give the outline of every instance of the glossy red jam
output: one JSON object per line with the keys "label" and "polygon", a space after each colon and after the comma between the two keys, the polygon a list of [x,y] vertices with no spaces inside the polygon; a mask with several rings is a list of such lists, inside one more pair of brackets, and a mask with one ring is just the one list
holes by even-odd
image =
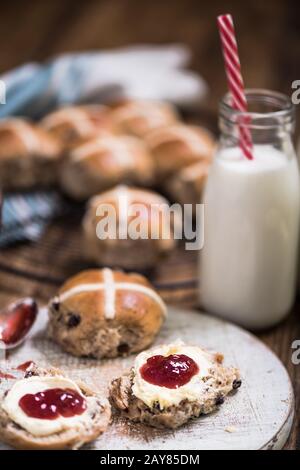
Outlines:
{"label": "glossy red jam", "polygon": [[33,418],[53,420],[61,416],[66,418],[75,416],[76,415],[80,415],[86,410],[86,403],[84,398],[74,390],[70,389],[66,389],[54,388],[55,389],[50,389],[34,394],[25,394],[19,401],[19,405],[26,415]]}
{"label": "glossy red jam", "polygon": [[1,378],[4,379],[13,379],[16,378],[12,375],[11,374],[0,371],[0,380]]}
{"label": "glossy red jam", "polygon": [[30,298],[25,298],[8,306],[2,311],[0,311],[0,324],[1,338],[4,343],[9,346],[19,343],[27,334],[33,325],[37,315],[38,311],[36,302]]}
{"label": "glossy red jam", "polygon": [[140,372],[143,379],[151,384],[172,389],[178,388],[188,383],[191,379],[200,369],[193,359],[183,354],[175,354],[167,356],[156,355],[149,358],[145,364],[141,367]]}
{"label": "glossy red jam", "polygon": [[34,362],[30,360],[28,361],[27,361],[23,363],[18,365],[16,369],[20,371],[22,371],[26,372],[28,368],[32,365],[34,365]]}

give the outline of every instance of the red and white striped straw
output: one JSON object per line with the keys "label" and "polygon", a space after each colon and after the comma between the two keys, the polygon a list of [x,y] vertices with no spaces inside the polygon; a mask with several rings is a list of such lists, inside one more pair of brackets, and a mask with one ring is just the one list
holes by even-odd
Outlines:
{"label": "red and white striped straw", "polygon": [[[242,112],[247,112],[247,103],[241,69],[235,32],[232,17],[229,13],[225,15],[221,15],[217,18],[223,53],[225,65],[225,69],[228,83],[229,90],[231,95],[231,104],[233,108]],[[253,159],[253,147],[251,133],[245,122],[245,125],[240,125],[239,130],[239,144],[245,157],[249,159]]]}

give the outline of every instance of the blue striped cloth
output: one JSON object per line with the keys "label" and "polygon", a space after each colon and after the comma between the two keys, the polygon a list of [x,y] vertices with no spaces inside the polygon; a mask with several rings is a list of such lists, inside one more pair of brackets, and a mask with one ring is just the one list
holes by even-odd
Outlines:
{"label": "blue striped cloth", "polygon": [[[112,51],[92,52],[77,54],[65,54],[43,64],[32,63],[26,64],[3,75],[0,78],[6,89],[5,101],[1,96],[0,111],[0,119],[10,116],[21,115],[37,119],[59,106],[66,104],[93,103],[101,103],[126,97],[169,101],[182,107],[197,105],[206,94],[206,85],[201,77],[185,68],[190,58],[189,50],[183,45],[172,45],[168,46],[135,46]],[[61,203],[59,196],[54,192],[43,191],[23,194],[17,194],[6,197],[4,202],[0,238],[0,247],[21,240],[37,240],[43,232],[49,220],[59,212]]]}
{"label": "blue striped cloth", "polygon": [[0,248],[10,244],[22,241],[37,241],[43,233],[49,221],[54,217],[62,214],[65,210],[66,206],[57,192],[53,191],[37,191],[33,192],[7,195],[4,199],[2,209],[2,222],[0,232]]}
{"label": "blue striped cloth", "polygon": [[168,101],[182,107],[194,107],[200,103],[207,93],[207,86],[203,79],[196,73],[186,69],[190,58],[190,53],[188,48],[182,45],[149,46],[145,45],[128,47],[116,50],[70,54],[63,54],[43,64],[33,63],[25,64],[0,76],[0,80],[6,85],[6,103],[0,103],[0,118],[6,117],[10,115],[23,115],[38,118],[57,107],[66,104],[93,103],[101,103],[124,98],[131,98]]}

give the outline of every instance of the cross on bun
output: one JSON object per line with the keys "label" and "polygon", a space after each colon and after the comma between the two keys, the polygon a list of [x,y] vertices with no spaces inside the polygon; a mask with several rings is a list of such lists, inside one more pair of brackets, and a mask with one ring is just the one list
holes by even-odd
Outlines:
{"label": "cross on bun", "polygon": [[146,142],[153,156],[157,170],[158,178],[163,182],[172,174],[191,164],[201,161],[211,161],[215,145],[214,141],[210,133],[206,130],[198,126],[188,125],[181,123],[172,125],[158,129],[152,132],[146,136]]}
{"label": "cross on bun", "polygon": [[109,188],[121,182],[148,186],[152,181],[154,172],[154,168],[151,156],[142,141],[134,137],[128,136],[103,135],[94,139],[84,140],[73,147],[66,156],[62,164],[60,175],[60,180],[62,188],[70,197],[79,200],[85,199]]}
{"label": "cross on bun", "polygon": [[151,344],[162,325],[166,312],[166,306],[162,300],[145,277],[137,274],[128,274],[107,268],[100,270],[90,270],[84,271],[67,280],[60,289],[56,297],[49,302],[49,336],[66,351],[76,356],[99,358],[107,357],[111,358],[122,355],[126,355],[145,349]]}
{"label": "cross on bun", "polygon": [[[172,251],[176,244],[174,237],[174,221],[172,217],[164,219],[161,215],[169,208],[168,201],[160,195],[152,191],[119,185],[111,190],[94,197],[89,201],[87,211],[83,220],[84,249],[87,258],[101,265],[115,266],[126,269],[145,269],[156,265],[161,259]],[[133,237],[131,233],[131,224],[139,223],[137,219],[141,219],[141,227],[137,227],[138,233]],[[151,211],[151,207],[160,209],[159,213]],[[109,228],[106,223],[112,223]]]}
{"label": "cross on bun", "polygon": [[176,122],[178,118],[175,110],[170,104],[159,102],[149,101],[129,100],[113,108],[111,112],[111,118],[113,122],[115,132],[123,134],[130,134],[142,138],[146,137],[146,134],[153,130]]}
{"label": "cross on bun", "polygon": [[57,173],[57,168],[60,155],[60,147],[58,143],[55,139],[42,129],[28,121],[20,118],[10,118],[0,122],[0,185],[3,190],[11,190],[28,189],[35,186],[48,186],[56,183]]}
{"label": "cross on bun", "polygon": [[[85,444],[94,440],[106,430],[109,424],[111,415],[110,405],[106,399],[80,381],[75,382],[67,378],[57,369],[52,368],[44,369],[34,366],[26,373],[24,378],[15,380],[6,380],[1,384],[0,399],[0,440],[17,449],[28,450],[50,450],[77,449]],[[60,419],[57,425],[56,419],[40,419],[29,417],[21,409],[19,400],[20,396],[44,391],[57,388],[76,391],[84,399],[85,409],[81,415]]]}
{"label": "cross on bun", "polygon": [[73,144],[79,139],[93,137],[104,131],[110,132],[112,126],[107,107],[102,105],[83,105],[81,106],[70,106],[61,108],[48,114],[41,120],[40,125],[46,130],[53,135],[65,146]]}

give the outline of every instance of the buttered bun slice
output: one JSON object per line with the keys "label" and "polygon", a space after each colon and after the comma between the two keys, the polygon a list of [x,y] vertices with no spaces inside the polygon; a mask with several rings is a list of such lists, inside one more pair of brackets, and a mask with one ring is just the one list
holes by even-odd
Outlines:
{"label": "buttered bun slice", "polygon": [[81,141],[67,152],[61,168],[60,177],[61,186],[65,193],[71,197],[78,200],[85,199],[120,183],[125,183],[136,184],[144,186],[152,183],[154,174],[154,167],[152,159],[147,149],[141,140],[128,136],[123,136],[103,135],[95,138]]}
{"label": "buttered bun slice", "polygon": [[64,283],[57,295],[49,304],[49,336],[66,351],[76,356],[83,356],[95,358],[112,357],[125,355],[143,350],[151,344],[161,327],[166,315],[166,307],[161,298],[145,277],[135,274],[128,274],[106,268],[101,270],[89,270],[81,272]]}
{"label": "buttered bun slice", "polygon": [[176,122],[178,118],[176,111],[170,104],[155,101],[137,100],[128,100],[112,108],[110,115],[112,120],[115,132],[122,134],[128,134],[143,138],[150,132],[156,129]]}
{"label": "buttered bun slice", "polygon": [[153,191],[120,185],[111,190],[95,196],[89,201],[87,211],[83,220],[83,243],[85,255],[88,259],[100,265],[105,265],[127,269],[137,269],[142,270],[154,266],[173,251],[176,245],[174,234],[174,219],[171,214],[168,218],[169,205],[167,200]]}
{"label": "buttered bun slice", "polygon": [[174,429],[182,425],[191,419],[213,412],[224,402],[224,398],[232,391],[240,387],[241,383],[239,372],[236,368],[222,366],[223,356],[219,353],[211,353],[197,346],[189,346],[180,341],[171,344],[159,346],[139,354],[136,358],[133,368],[127,373],[116,379],[112,383],[110,391],[110,399],[113,405],[126,417],[135,422],[142,422],[158,428],[169,428]]}
{"label": "buttered bun slice", "polygon": [[84,105],[80,106],[71,106],[63,107],[45,116],[40,122],[41,127],[56,137],[64,147],[75,143],[78,139],[95,137],[100,133],[104,131],[111,132],[112,128],[112,124],[109,115],[109,110],[106,106],[100,105]]}
{"label": "buttered bun slice", "polygon": [[76,449],[95,439],[105,431],[110,421],[111,411],[107,400],[88,388],[85,384],[76,382],[66,377],[59,371],[55,369],[44,370],[32,366],[23,379],[7,381],[7,387],[2,386],[0,396],[0,440],[18,449],[45,450]]}
{"label": "buttered bun slice", "polygon": [[57,179],[57,169],[60,158],[60,154],[61,148],[57,141],[45,131],[27,120],[20,118],[11,118],[0,121],[0,187],[4,190],[17,190],[30,189],[33,187],[40,187],[49,186],[55,184]]}
{"label": "buttered bun slice", "polygon": [[194,163],[202,161],[206,161],[210,162],[215,148],[215,143],[213,138],[209,131],[199,126],[178,123],[158,129],[147,135],[146,142],[153,156],[156,167],[158,177],[160,181],[165,181],[169,176],[186,167]]}

